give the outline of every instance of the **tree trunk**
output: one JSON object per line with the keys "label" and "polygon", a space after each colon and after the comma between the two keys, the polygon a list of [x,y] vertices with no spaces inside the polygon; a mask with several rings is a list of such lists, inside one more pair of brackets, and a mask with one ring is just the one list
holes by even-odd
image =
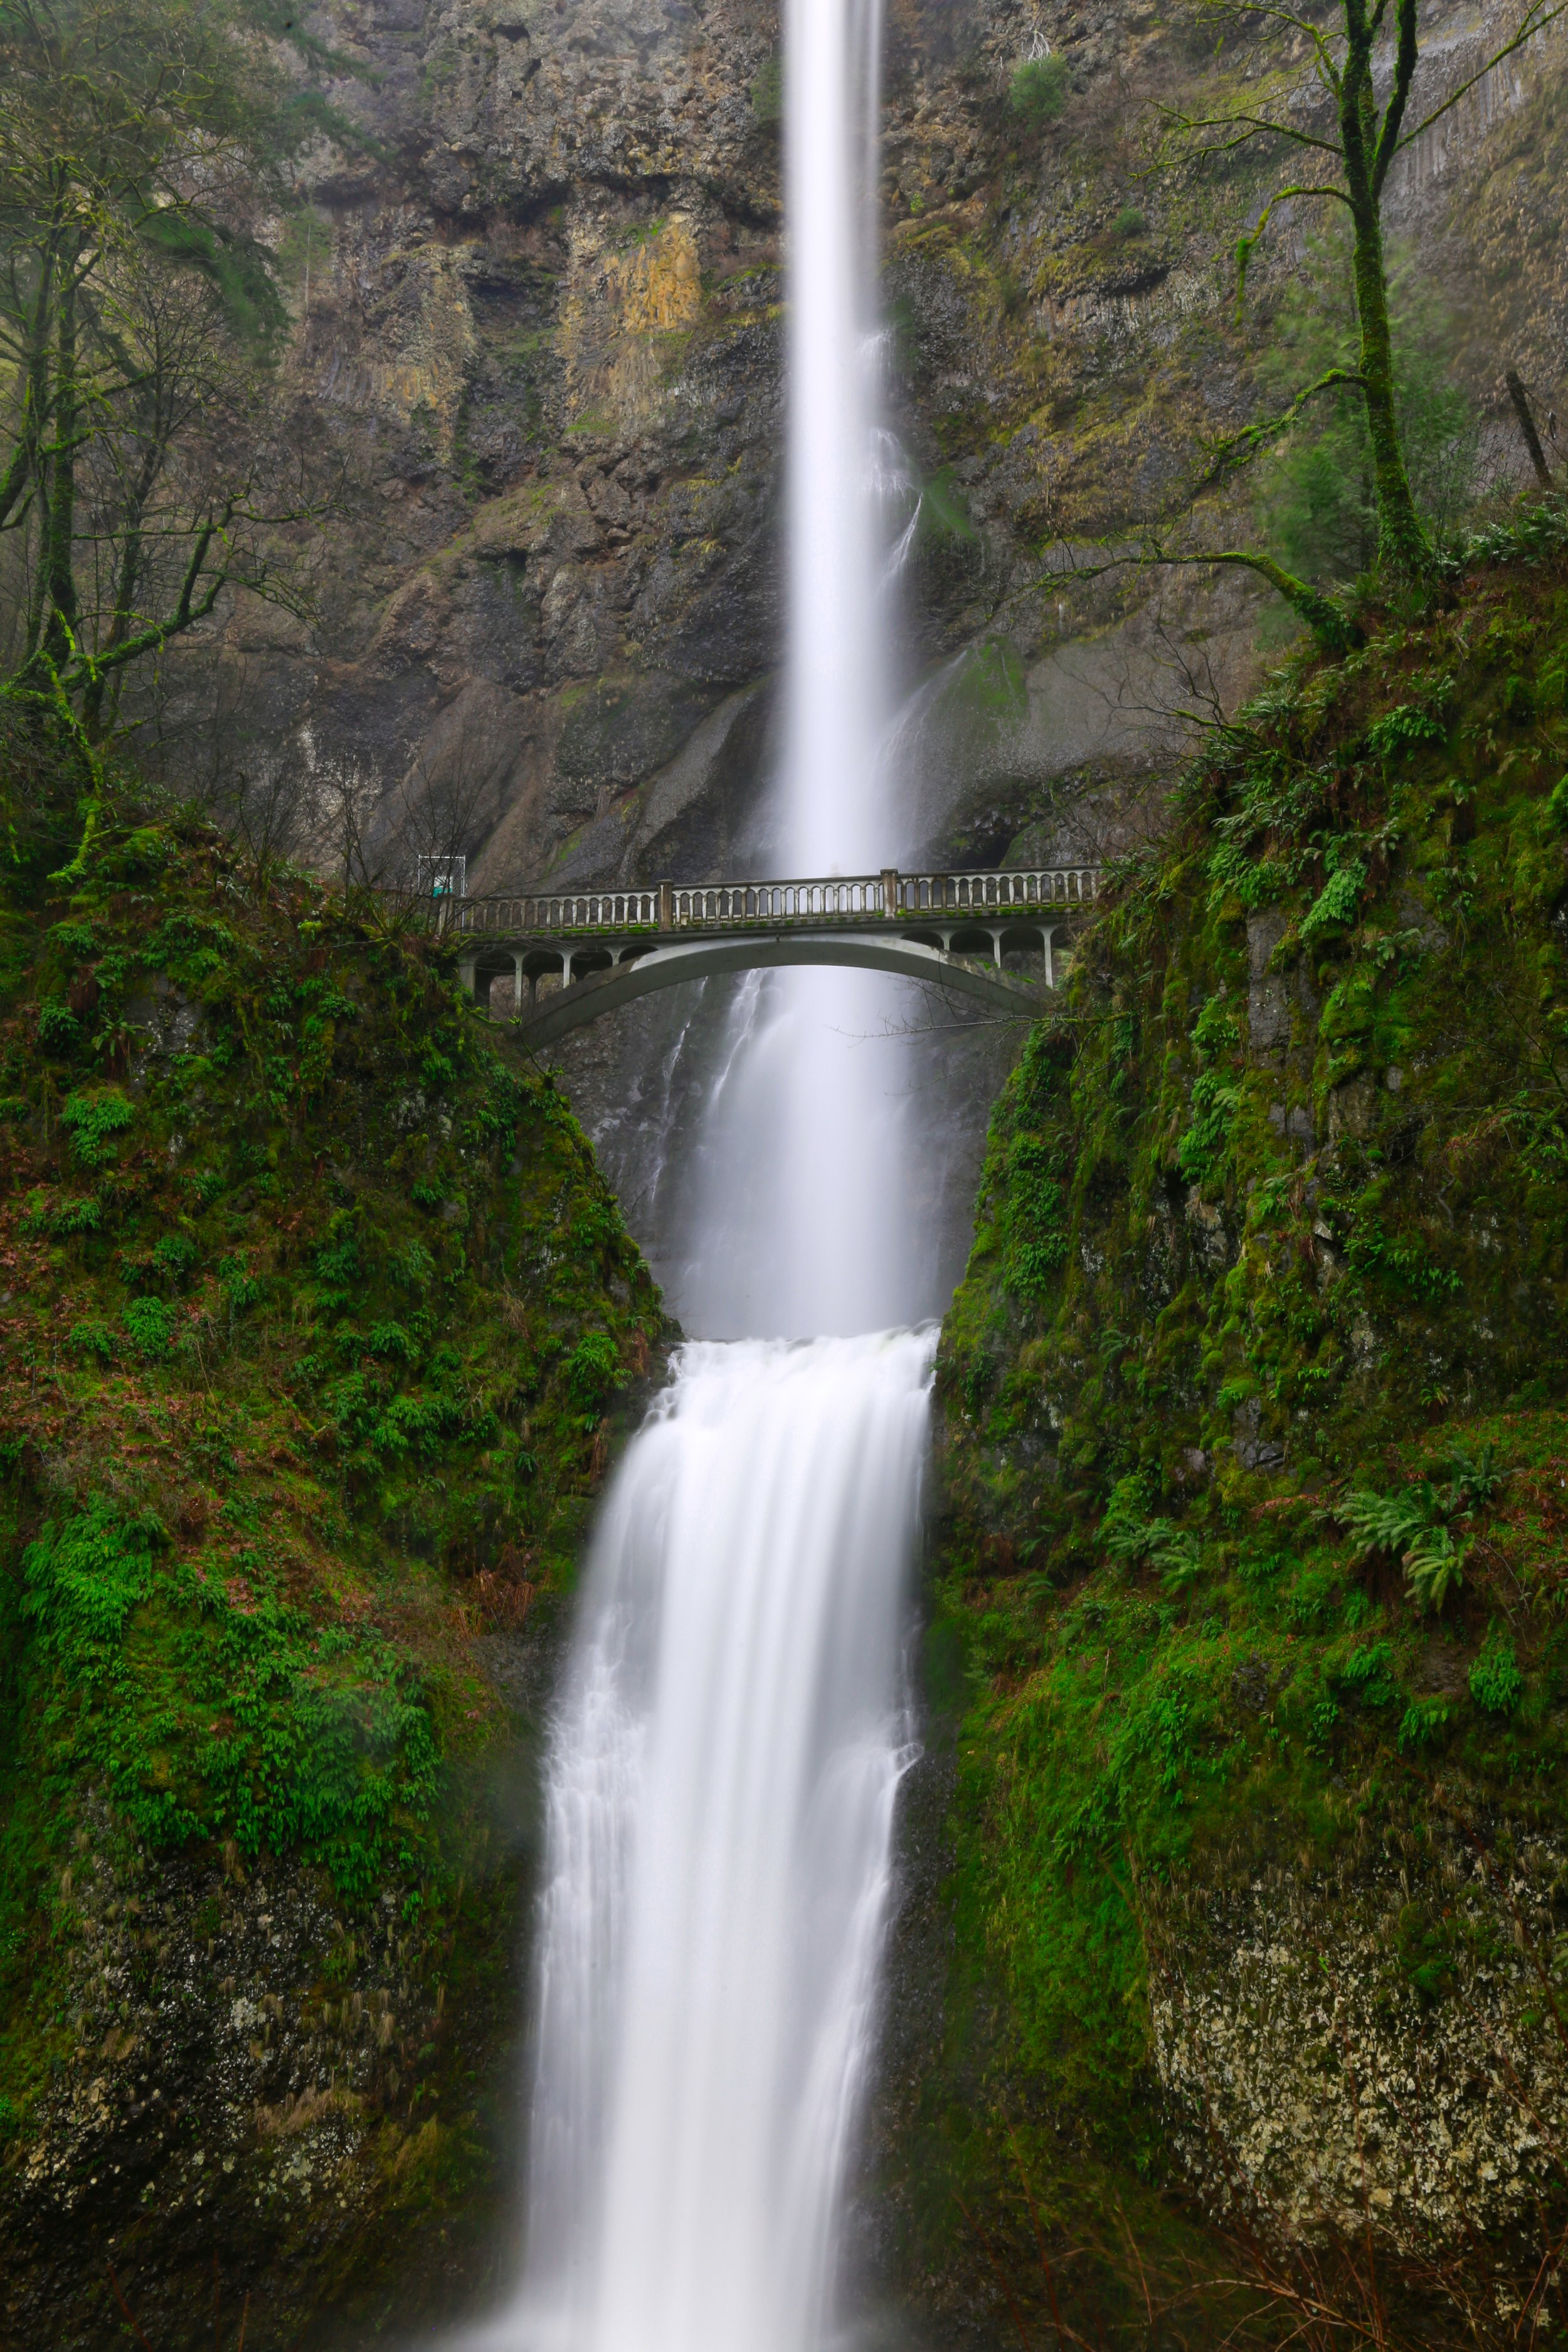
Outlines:
{"label": "tree trunk", "polygon": [[[121,520],[121,554],[117,578],[114,606],[110,625],[100,650],[100,658],[113,653],[129,637],[134,622],[134,601],[140,580],[143,545],[143,524],[146,509],[162,466],[166,443],[155,418],[138,478],[127,499]],[[96,668],[91,672],[83,698],[83,725],[89,743],[98,744],[107,730],[104,718],[105,672]],[[110,723],[118,708],[120,675],[117,671],[110,703]]]}
{"label": "tree trunk", "polygon": [[1547,465],[1524,383],[1517,367],[1511,367],[1505,372],[1505,383],[1538,481],[1542,488],[1549,490],[1552,488],[1551,472]]}
{"label": "tree trunk", "polygon": [[77,323],[78,280],[74,257],[63,272],[56,340],[53,453],[40,554],[46,609],[42,650],[58,669],[74,656],[79,613],[74,574],[74,541],[76,484],[76,447],[79,431],[81,402],[78,372]]}
{"label": "tree trunk", "polygon": [[1392,580],[1415,584],[1431,574],[1434,554],[1414,499],[1405,461],[1395,404],[1386,271],[1381,221],[1382,187],[1394,153],[1416,56],[1414,0],[1400,0],[1394,82],[1383,117],[1376,105],[1372,65],[1375,27],[1362,0],[1343,0],[1348,47],[1339,87],[1339,110],[1347,195],[1353,228],[1352,271],[1360,340],[1360,364],[1377,506],[1380,566]]}
{"label": "tree trunk", "polygon": [[1414,583],[1430,572],[1433,551],[1416,508],[1405,461],[1395,404],[1386,275],[1377,207],[1369,202],[1364,215],[1354,206],[1354,279],[1361,339],[1361,365],[1378,518],[1380,563],[1392,577]]}

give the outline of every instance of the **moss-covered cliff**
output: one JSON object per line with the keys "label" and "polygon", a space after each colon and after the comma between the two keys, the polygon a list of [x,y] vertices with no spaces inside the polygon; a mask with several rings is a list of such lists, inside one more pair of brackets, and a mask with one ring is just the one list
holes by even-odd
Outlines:
{"label": "moss-covered cliff", "polygon": [[1384,616],[1353,658],[1288,670],[1191,764],[1161,845],[1113,872],[1059,1015],[1036,1030],[995,1115],[973,1254],[940,1358],[944,1502],[932,1635],[957,1728],[951,1973],[943,2051],[903,2099],[891,2184],[919,2300],[950,2335],[1021,2326],[1044,2341],[1213,2342],[1239,2321],[1246,2339],[1451,2344],[1552,2340],[1563,2323],[1555,2256],[1568,2210],[1568,1865],[1563,1315],[1568,1286],[1568,562],[1560,511],[1546,509],[1456,583],[1447,608],[1415,624]]}
{"label": "moss-covered cliff", "polygon": [[483,2269],[510,2121],[520,1887],[526,1872],[526,1747],[550,1647],[550,1596],[567,1583],[623,1398],[665,1336],[661,1304],[561,1096],[502,1057],[452,983],[444,950],[293,876],[258,877],[204,832],[152,824],[105,831],[71,884],[20,888],[5,908],[0,1028],[0,1276],[4,1282],[0,1717],[0,2342],[16,2347],[121,2341],[121,2293],[159,2352],[247,2324],[251,2347],[313,2341],[327,2326],[365,2337],[447,2299]]}

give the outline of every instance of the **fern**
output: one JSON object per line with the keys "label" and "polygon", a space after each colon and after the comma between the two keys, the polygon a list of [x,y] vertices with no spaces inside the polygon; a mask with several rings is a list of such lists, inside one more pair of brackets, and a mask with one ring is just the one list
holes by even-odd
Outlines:
{"label": "fern", "polygon": [[1431,1527],[1436,1491],[1426,1483],[1390,1497],[1364,1491],[1344,1496],[1334,1513],[1357,1538],[1358,1557],[1364,1559],[1381,1550],[1400,1556]]}
{"label": "fern", "polygon": [[1472,1538],[1456,1539],[1451,1528],[1443,1524],[1423,1532],[1404,1556],[1407,1589],[1422,1609],[1440,1612],[1450,1590],[1463,1585],[1463,1566],[1472,1547]]}
{"label": "fern", "polygon": [[1463,1475],[1441,1490],[1430,1480],[1418,1481],[1393,1496],[1361,1490],[1344,1496],[1332,1513],[1355,1537],[1361,1559],[1381,1551],[1399,1558],[1404,1567],[1407,1591],[1420,1610],[1440,1612],[1450,1591],[1463,1585],[1464,1566],[1473,1546],[1473,1538],[1457,1537],[1449,1521],[1467,1516],[1473,1502],[1489,1498],[1499,1481],[1488,1447],[1481,1461],[1466,1461],[1468,1471],[1478,1483],[1473,1487]]}

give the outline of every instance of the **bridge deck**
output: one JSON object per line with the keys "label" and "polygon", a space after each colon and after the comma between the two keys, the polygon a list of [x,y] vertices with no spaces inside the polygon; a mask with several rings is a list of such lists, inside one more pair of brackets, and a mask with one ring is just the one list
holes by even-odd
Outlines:
{"label": "bridge deck", "polygon": [[902,874],[891,868],[871,875],[685,886],[663,883],[638,888],[501,895],[435,900],[440,925],[470,937],[551,939],[590,932],[653,935],[763,928],[868,925],[928,920],[938,926],[969,918],[983,925],[1011,915],[1082,908],[1097,895],[1098,868]]}
{"label": "bridge deck", "polygon": [[[905,875],[889,868],[874,875],[482,898],[435,901],[431,910],[438,928],[459,940],[459,967],[467,984],[486,1004],[493,980],[510,975],[520,1038],[532,1046],[547,1045],[603,1013],[656,990],[719,973],[766,966],[822,964],[883,971],[934,983],[1019,1018],[1040,1011],[1039,982],[1048,990],[1058,982],[1055,936],[1097,896],[1098,869],[1074,868]],[[1005,957],[1016,950],[1039,960],[1037,973],[1004,970]]]}

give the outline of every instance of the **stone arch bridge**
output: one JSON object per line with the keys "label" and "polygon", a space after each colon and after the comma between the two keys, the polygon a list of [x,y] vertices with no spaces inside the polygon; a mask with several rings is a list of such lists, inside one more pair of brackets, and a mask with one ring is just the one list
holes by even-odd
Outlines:
{"label": "stone arch bridge", "polygon": [[488,1008],[495,980],[510,978],[518,1040],[534,1050],[552,1045],[574,1029],[647,993],[715,973],[783,965],[834,965],[889,971],[931,982],[1000,1011],[1029,1017],[1063,974],[1065,934],[1097,895],[1098,868],[1079,867],[1016,871],[904,874],[890,868],[875,875],[480,898],[438,901],[441,929],[458,935],[463,984]]}

